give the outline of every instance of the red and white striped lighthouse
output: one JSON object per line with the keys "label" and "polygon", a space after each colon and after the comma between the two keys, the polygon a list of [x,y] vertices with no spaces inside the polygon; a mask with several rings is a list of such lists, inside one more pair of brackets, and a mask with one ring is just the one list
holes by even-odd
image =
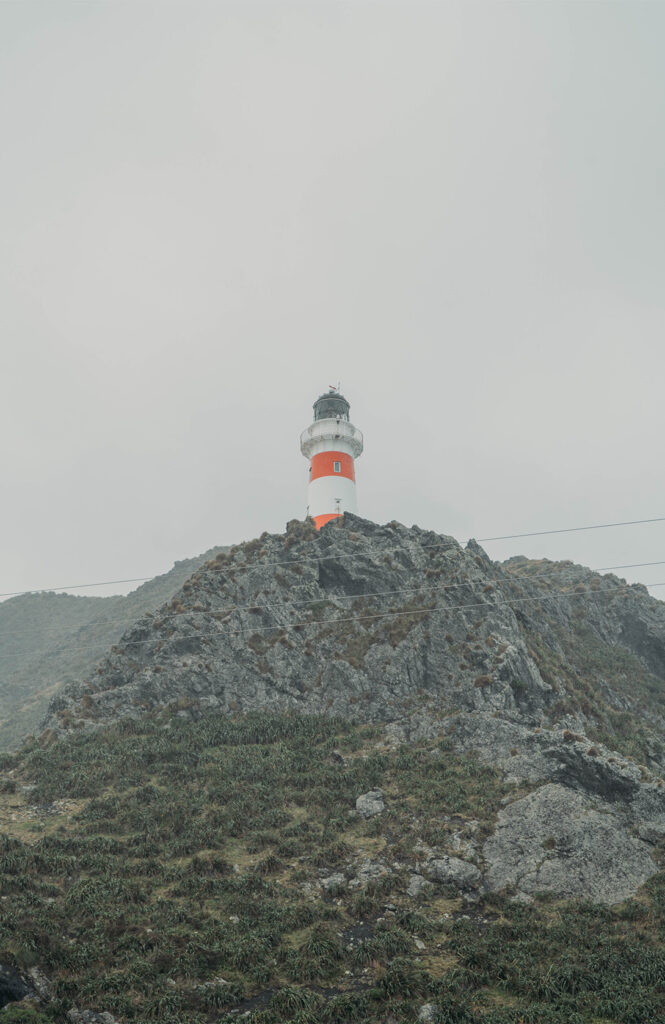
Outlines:
{"label": "red and white striped lighthouse", "polygon": [[313,519],[318,530],[328,521],[341,515],[346,511],[357,513],[354,460],[363,452],[363,434],[349,422],[350,405],[337,389],[331,389],[328,393],[320,396],[314,404],[314,421],[301,435],[300,444],[303,455],[310,460],[307,515]]}

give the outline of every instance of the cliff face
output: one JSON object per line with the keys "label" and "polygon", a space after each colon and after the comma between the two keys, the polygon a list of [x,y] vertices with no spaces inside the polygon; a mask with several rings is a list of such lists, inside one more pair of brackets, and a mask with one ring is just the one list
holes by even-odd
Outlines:
{"label": "cliff face", "polygon": [[70,729],[92,728],[126,716],[136,717],[168,707],[185,718],[211,711],[289,710],[385,723],[387,737],[396,744],[446,736],[454,747],[502,770],[507,780],[527,788],[499,814],[496,831],[478,854],[488,888],[512,887],[526,898],[541,889],[568,895],[589,895],[611,902],[625,898],[657,870],[657,850],[665,836],[665,798],[660,774],[664,764],[665,607],[643,589],[568,563],[492,562],[474,541],[463,550],[453,539],[393,524],[380,527],[349,515],[318,533],[309,524],[291,523],[284,536],[264,536],[205,563],[158,614],[146,616],[130,629],[86,683],[66,688],[51,702],[45,739]]}
{"label": "cliff face", "polygon": [[156,577],[125,596],[96,597],[49,593],[24,594],[0,603],[0,750],[13,748],[38,727],[47,710],[49,701],[62,685],[81,679],[91,671],[102,653],[123,634],[126,628],[147,610],[155,609],[171,597],[201,563],[223,549],[216,548],[197,557],[177,562],[169,572]]}

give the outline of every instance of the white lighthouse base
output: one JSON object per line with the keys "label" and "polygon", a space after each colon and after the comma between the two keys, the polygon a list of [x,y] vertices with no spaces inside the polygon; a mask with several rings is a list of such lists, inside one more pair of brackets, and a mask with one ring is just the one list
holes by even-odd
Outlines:
{"label": "white lighthouse base", "polygon": [[320,515],[329,514],[337,514],[346,512],[357,513],[356,489],[355,482],[347,477],[339,475],[320,477],[310,482],[308,490],[308,515],[314,518]]}

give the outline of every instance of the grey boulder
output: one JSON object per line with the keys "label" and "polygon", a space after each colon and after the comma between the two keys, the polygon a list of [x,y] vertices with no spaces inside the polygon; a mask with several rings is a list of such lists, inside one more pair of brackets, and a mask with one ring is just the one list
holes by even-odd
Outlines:
{"label": "grey boulder", "polygon": [[108,1012],[102,1012],[98,1013],[90,1010],[79,1011],[75,1006],[67,1012],[67,1018],[70,1024],[118,1024],[115,1018]]}
{"label": "grey boulder", "polygon": [[337,889],[346,885],[346,879],[344,873],[336,872],[322,879],[320,883],[322,887],[326,892]]}
{"label": "grey boulder", "polygon": [[532,895],[546,891],[565,898],[582,898],[610,904],[621,902],[631,896],[658,868],[649,853],[649,845],[632,834],[624,820],[608,804],[555,783],[549,783],[500,810],[495,832],[484,844],[483,853],[487,866],[485,881],[490,892],[512,887],[520,894]]}
{"label": "grey boulder", "polygon": [[424,873],[431,879],[438,882],[452,884],[461,889],[475,889],[480,887],[483,881],[481,872],[474,864],[448,855],[428,861],[424,868]]}
{"label": "grey boulder", "polygon": [[382,790],[376,789],[361,795],[356,799],[356,811],[363,818],[368,819],[378,814],[382,813],[385,809],[384,795]]}
{"label": "grey boulder", "polygon": [[413,898],[420,896],[423,892],[432,887],[432,883],[418,874],[413,874],[410,878],[406,891],[407,895]]}

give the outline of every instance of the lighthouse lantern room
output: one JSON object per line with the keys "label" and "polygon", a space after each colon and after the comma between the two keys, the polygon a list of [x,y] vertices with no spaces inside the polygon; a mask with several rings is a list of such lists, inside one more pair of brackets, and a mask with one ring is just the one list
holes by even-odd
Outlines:
{"label": "lighthouse lantern room", "polygon": [[350,405],[336,387],[319,397],[314,404],[314,421],[301,435],[300,444],[303,455],[310,460],[307,515],[313,518],[318,530],[328,521],[347,512],[357,513],[354,460],[363,452],[363,434],[349,422]]}

